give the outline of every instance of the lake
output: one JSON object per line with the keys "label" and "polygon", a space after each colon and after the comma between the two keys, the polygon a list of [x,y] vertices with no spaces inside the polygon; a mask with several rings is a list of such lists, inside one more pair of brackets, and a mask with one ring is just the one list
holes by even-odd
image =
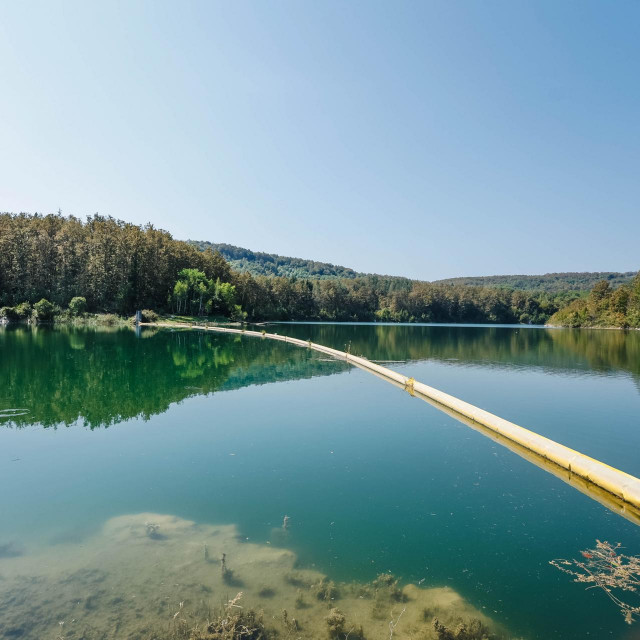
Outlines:
{"label": "lake", "polygon": [[[0,334],[0,638],[117,638],[188,637],[191,628],[240,591],[245,605],[264,611],[264,620],[284,637],[327,638],[329,611],[336,606],[346,617],[345,627],[333,637],[434,638],[433,617],[451,628],[475,618],[500,638],[639,638],[640,621],[629,627],[617,607],[601,589],[587,589],[548,563],[553,559],[577,559],[599,539],[622,544],[629,555],[640,555],[639,527],[483,435],[369,373],[311,351],[274,341],[191,330],[81,330],[8,326]],[[640,476],[640,332],[481,326],[284,323],[265,326],[266,331],[297,337],[365,356],[634,475]],[[627,601],[639,605],[637,593]]]}

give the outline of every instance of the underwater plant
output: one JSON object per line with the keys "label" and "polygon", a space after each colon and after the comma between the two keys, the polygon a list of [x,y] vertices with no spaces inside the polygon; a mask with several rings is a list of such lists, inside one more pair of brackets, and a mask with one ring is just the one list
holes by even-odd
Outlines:
{"label": "underwater plant", "polygon": [[271,636],[265,626],[261,615],[252,610],[246,610],[238,603],[244,594],[240,591],[234,598],[229,600],[223,607],[221,612],[201,630],[195,627],[191,632],[188,640],[268,640]]}
{"label": "underwater plant", "polygon": [[345,615],[337,608],[332,608],[329,613],[326,619],[330,638],[335,638],[344,633],[344,628],[346,621]]}
{"label": "underwater plant", "polygon": [[300,627],[299,623],[296,618],[290,618],[286,609],[282,609],[282,617],[283,623],[286,629],[290,632],[295,631],[299,631]]}
{"label": "underwater plant", "polygon": [[242,581],[238,579],[234,576],[234,572],[228,566],[226,560],[226,553],[222,553],[220,562],[221,570],[221,576],[224,583],[231,586],[242,586]]}
{"label": "underwater plant", "polygon": [[381,573],[373,580],[372,585],[375,590],[376,595],[380,592],[384,593],[389,599],[400,602],[406,600],[406,599],[402,591],[398,586],[399,581],[392,573]]}
{"label": "underwater plant", "polygon": [[389,606],[397,602],[406,602],[407,598],[402,590],[398,585],[399,580],[392,574],[388,573],[384,573],[378,575],[373,581],[362,590],[362,597],[373,598],[373,601],[371,614],[373,618],[379,620],[386,619],[388,615]]}
{"label": "underwater plant", "polygon": [[312,586],[312,590],[318,600],[327,601],[338,599],[340,597],[338,589],[334,582],[330,580],[324,579]]}
{"label": "underwater plant", "polygon": [[[591,587],[600,587],[607,595],[619,608],[627,624],[632,624],[635,616],[640,616],[640,556],[630,556],[620,553],[621,543],[613,545],[605,541],[596,540],[596,547],[592,549],[581,551],[582,560],[574,560],[555,559],[548,563],[563,572],[573,576],[575,582],[587,584]],[[622,600],[630,596],[634,598],[636,604],[631,604]]]}
{"label": "underwater plant", "polygon": [[471,620],[468,624],[461,622],[453,629],[449,629],[436,618],[434,618],[432,624],[438,640],[491,640],[496,637],[491,635],[487,629],[480,620],[476,619]]}
{"label": "underwater plant", "polygon": [[348,624],[346,617],[338,608],[332,608],[325,620],[328,628],[329,638],[336,640],[346,638],[350,638],[354,640],[364,640],[364,634],[362,626],[357,628]]}

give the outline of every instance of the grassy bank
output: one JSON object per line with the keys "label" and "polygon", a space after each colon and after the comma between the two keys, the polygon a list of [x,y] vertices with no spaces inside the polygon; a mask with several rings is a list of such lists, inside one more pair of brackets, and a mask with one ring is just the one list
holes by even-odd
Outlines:
{"label": "grassy bank", "polygon": [[23,324],[45,326],[66,326],[89,327],[96,327],[100,326],[109,327],[120,327],[131,326],[133,323],[131,318],[127,318],[111,314],[85,314],[81,316],[71,316],[62,314],[49,320],[39,320],[32,317],[7,320],[6,318],[0,318],[0,324],[8,325]]}
{"label": "grassy bank", "polygon": [[[28,324],[78,326],[130,326],[135,324],[136,316],[125,316],[113,313],[93,313],[87,312],[87,303],[85,297],[74,297],[65,309],[44,299],[32,305],[28,302],[22,302],[14,306],[5,306],[0,308],[0,324],[24,323]],[[230,319],[222,315],[194,315],[162,314],[150,309],[141,309],[142,322],[152,323],[160,321],[171,324],[200,324],[207,323],[212,324],[229,323]]]}
{"label": "grassy bank", "polygon": [[204,316],[165,314],[166,315],[157,314],[157,320],[150,320],[144,319],[144,321],[153,322],[159,322],[178,325],[179,324],[224,324],[226,325],[231,324],[240,326],[240,322],[235,322],[226,317],[218,315]]}

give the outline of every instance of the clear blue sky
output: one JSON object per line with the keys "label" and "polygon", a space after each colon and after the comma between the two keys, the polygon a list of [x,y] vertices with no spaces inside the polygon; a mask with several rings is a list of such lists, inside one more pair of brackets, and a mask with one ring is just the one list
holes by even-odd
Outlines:
{"label": "clear blue sky", "polygon": [[30,1],[0,0],[0,210],[84,215],[98,212],[136,223],[151,222],[178,237],[226,242],[253,249],[333,262],[360,270],[430,279],[462,275],[639,269],[640,261],[640,2],[524,1],[313,2],[305,1],[162,2]]}

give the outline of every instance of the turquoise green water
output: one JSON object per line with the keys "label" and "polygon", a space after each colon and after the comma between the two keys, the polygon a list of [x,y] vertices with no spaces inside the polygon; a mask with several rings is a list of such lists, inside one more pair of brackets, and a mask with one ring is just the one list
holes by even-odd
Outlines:
{"label": "turquoise green water", "polygon": [[[640,555],[640,530],[633,524],[464,425],[369,374],[308,351],[277,342],[192,332],[102,332],[7,328],[0,333],[0,485],[0,548],[29,552],[30,548],[83,542],[108,519],[127,513],[156,512],[211,524],[234,523],[245,540],[282,544],[296,553],[300,566],[316,568],[335,580],[369,580],[386,570],[421,586],[450,587],[514,634],[530,638],[634,638],[638,627],[628,627],[611,601],[600,590],[586,590],[547,564],[553,558],[573,558],[600,539],[623,543],[631,555]],[[531,328],[279,324],[267,328],[386,361],[394,368],[633,474],[640,476],[640,332],[550,330]],[[285,540],[271,537],[286,513],[291,519]],[[0,608],[11,609],[11,599],[0,599]]]}

